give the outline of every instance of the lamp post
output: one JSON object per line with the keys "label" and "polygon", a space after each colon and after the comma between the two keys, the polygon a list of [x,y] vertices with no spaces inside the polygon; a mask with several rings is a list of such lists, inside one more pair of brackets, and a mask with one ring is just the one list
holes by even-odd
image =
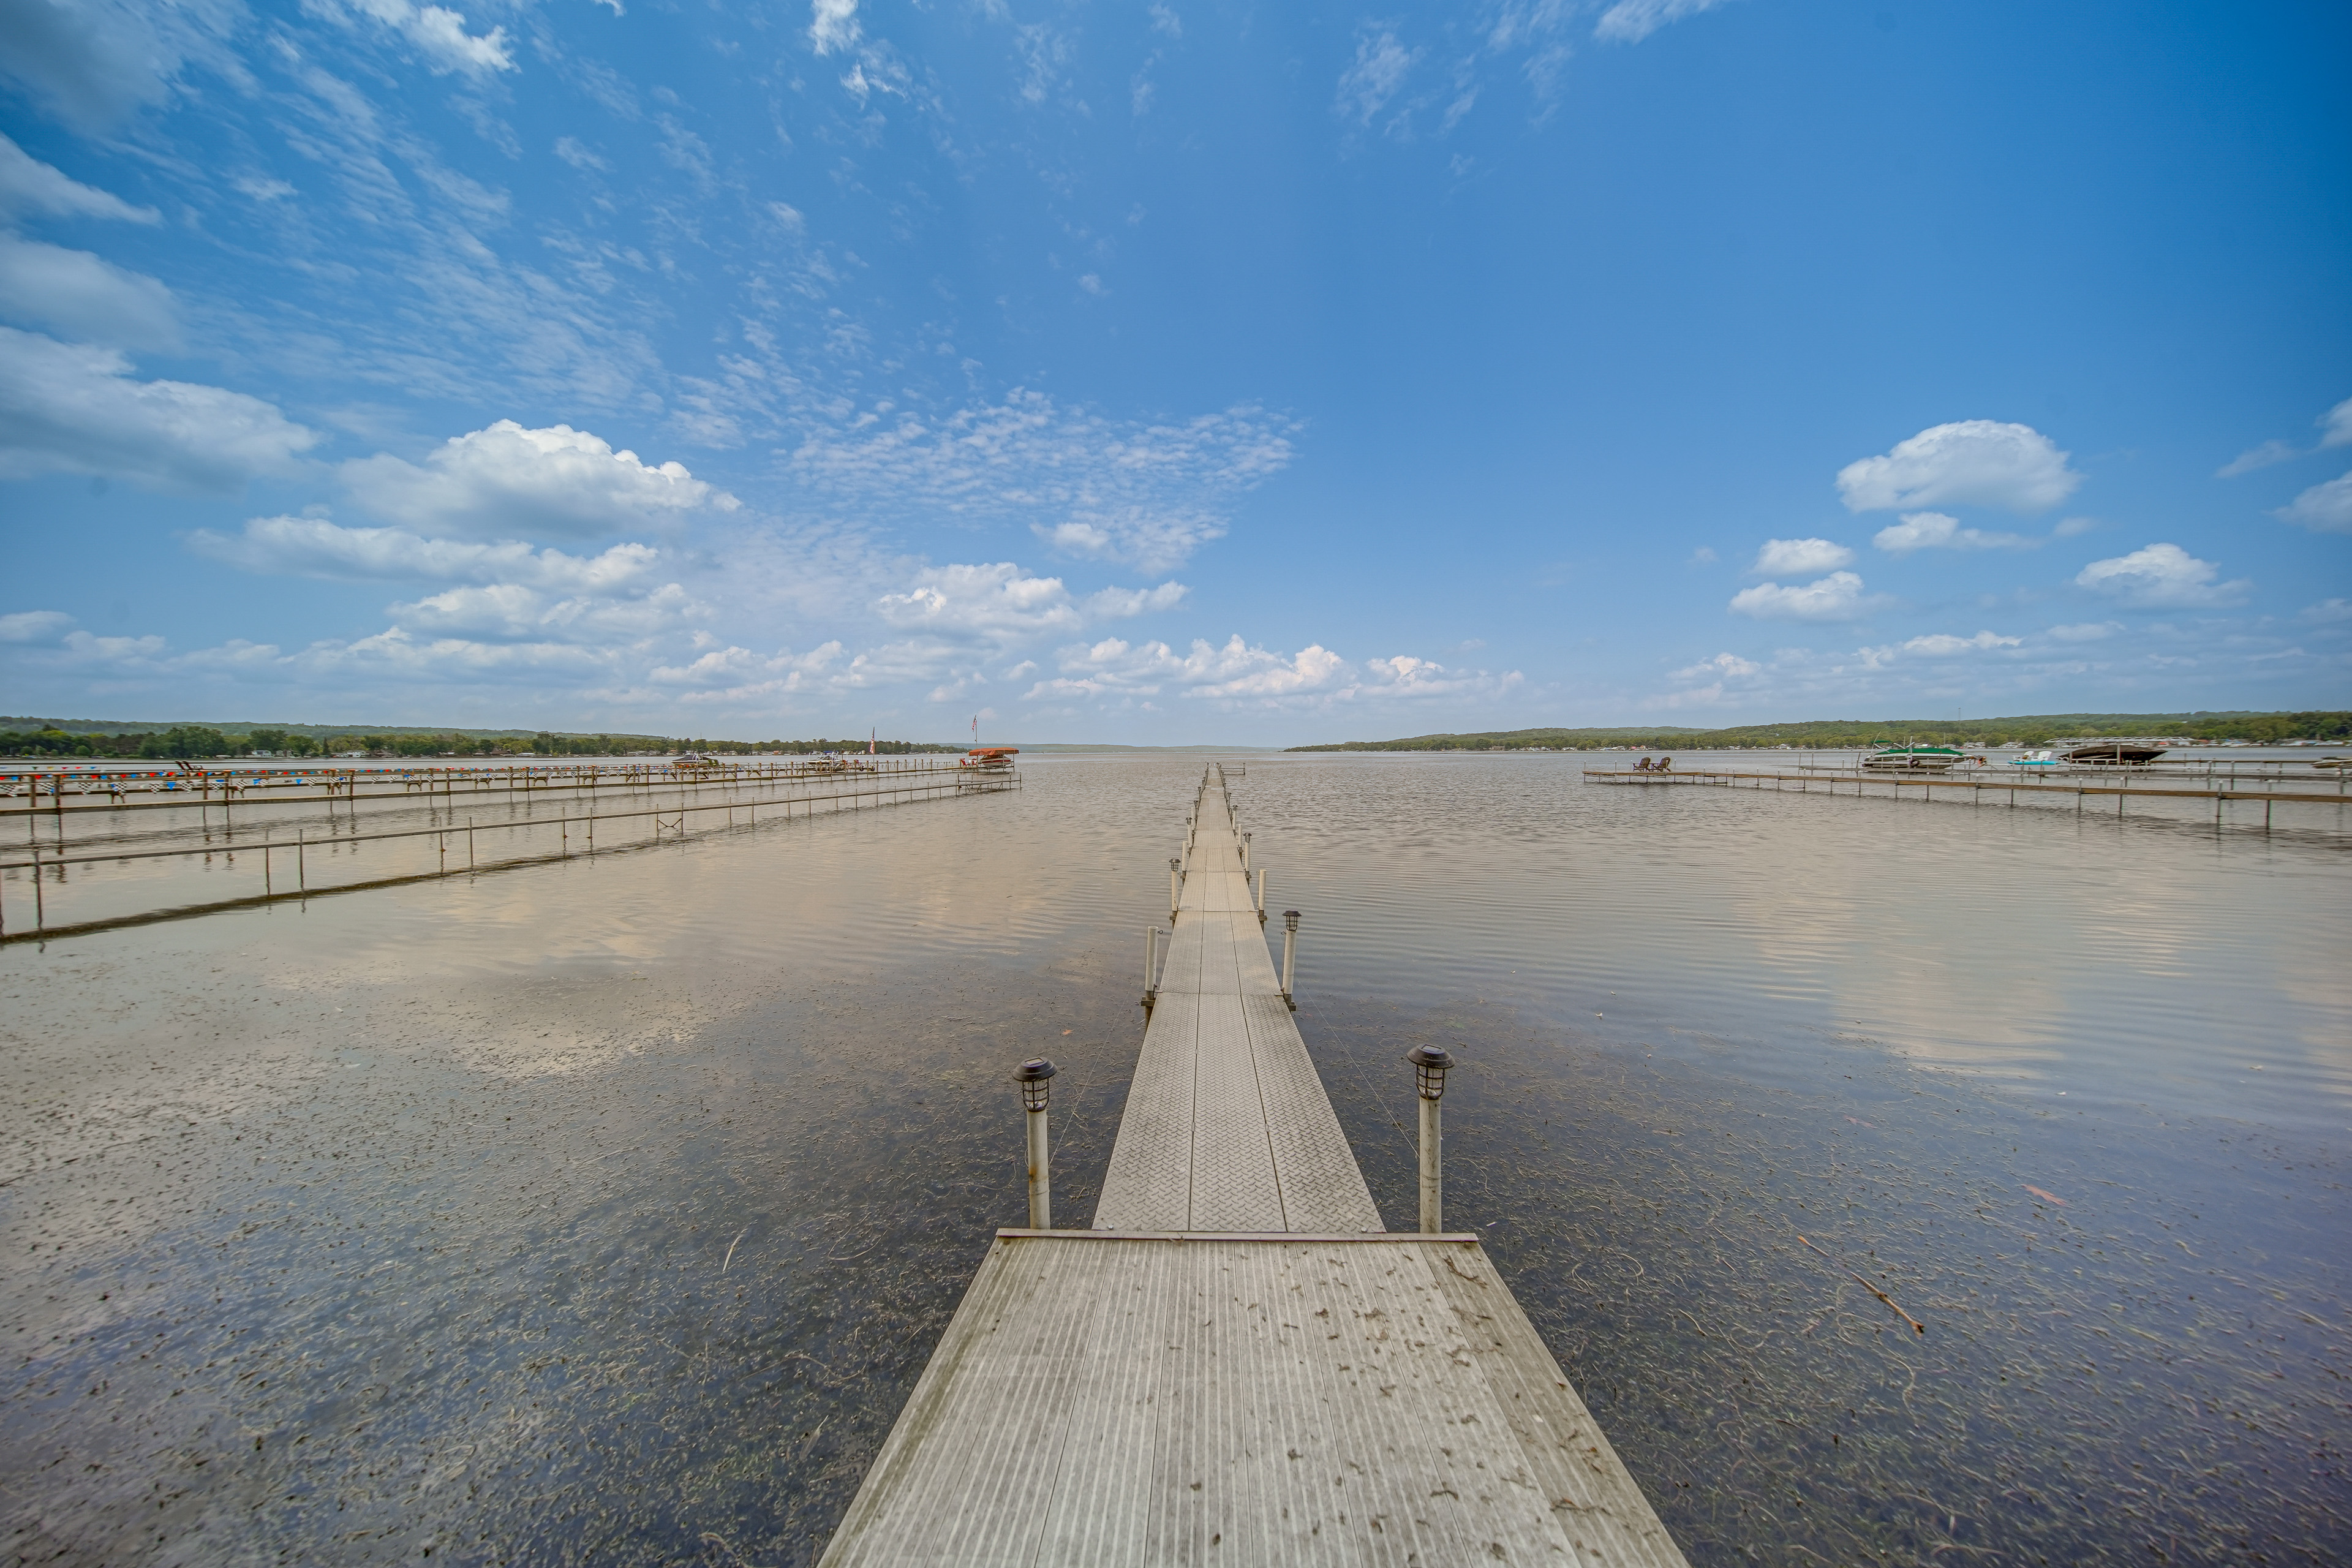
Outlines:
{"label": "lamp post", "polygon": [[1406,1058],[1415,1068],[1419,1105],[1420,1169],[1420,1230],[1426,1235],[1442,1232],[1442,1133],[1440,1106],[1447,1072],[1457,1064],[1444,1047],[1418,1046],[1407,1053]]}
{"label": "lamp post", "polygon": [[1294,909],[1284,911],[1285,929],[1281,985],[1281,995],[1292,1010],[1297,1011],[1292,991],[1296,940],[1301,912]]}
{"label": "lamp post", "polygon": [[1050,1079],[1058,1071],[1050,1059],[1035,1058],[1023,1062],[1013,1076],[1020,1086],[1025,1115],[1028,1171],[1029,1229],[1051,1229],[1051,1210],[1047,1111]]}

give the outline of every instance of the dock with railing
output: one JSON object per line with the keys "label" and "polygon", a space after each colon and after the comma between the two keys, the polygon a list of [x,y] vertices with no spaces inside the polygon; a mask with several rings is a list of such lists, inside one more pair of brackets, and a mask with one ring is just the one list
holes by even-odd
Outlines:
{"label": "dock with railing", "polygon": [[1171,873],[1169,944],[1146,943],[1146,1036],[1091,1228],[1053,1228],[1046,1120],[1053,1066],[1040,1059],[1021,1068],[1031,1175],[1029,1226],[1001,1230],[822,1560],[826,1564],[1084,1565],[1536,1563],[1664,1568],[1685,1561],[1473,1235],[1443,1230],[1439,1111],[1449,1057],[1423,1048],[1398,1071],[1422,1109],[1421,1229],[1388,1233],[1292,1017],[1297,918],[1285,911],[1285,963],[1277,974],[1264,936],[1265,877],[1235,824],[1222,773],[1210,769]]}
{"label": "dock with railing", "polygon": [[[300,769],[98,770],[0,775],[0,788],[23,787],[0,802],[0,942],[40,940],[150,921],[653,847],[716,831],[752,831],[812,816],[1021,788],[1017,768],[968,765],[944,756],[848,756],[744,763]],[[173,873],[200,871],[199,884]]]}
{"label": "dock with railing", "polygon": [[2119,816],[2132,801],[2211,801],[2217,825],[2231,804],[2263,806],[2262,826],[2270,827],[2278,805],[2340,808],[2352,803],[2344,769],[2293,773],[2283,767],[2257,772],[2160,772],[2146,767],[2080,767],[2043,770],[2011,765],[1936,770],[1809,767],[1798,771],[1621,768],[1583,770],[1587,783],[1618,786],[1696,786],[1858,795],[1882,792],[1885,797],[1964,804],[2016,805],[2020,797],[2072,797],[2077,812],[2111,800]]}

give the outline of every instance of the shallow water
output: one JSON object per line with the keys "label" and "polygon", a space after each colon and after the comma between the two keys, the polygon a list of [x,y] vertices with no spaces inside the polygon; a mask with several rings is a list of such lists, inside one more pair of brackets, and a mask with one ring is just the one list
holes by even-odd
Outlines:
{"label": "shallow water", "polygon": [[[1141,930],[1159,919],[1195,758],[1034,760],[1023,793],[779,823],[643,850],[0,950],[7,1135],[0,1236],[16,1261],[0,1290],[16,1352],[0,1458],[19,1556],[151,1563],[457,1561],[805,1563],[821,1549],[987,1243],[1023,1213],[1014,1061],[1042,1048],[1056,1059],[1057,1214],[1085,1222],[1140,1040]],[[1466,1061],[1448,1099],[1449,1219],[1475,1226],[1693,1562],[2225,1562],[2347,1559],[2344,1156],[2352,1113],[2346,837],[2328,812],[2265,835],[2178,811],[2130,815],[1581,783],[1579,757],[1258,757],[1234,790],[1278,908],[1302,908],[1301,1024],[1391,1225],[1411,1223],[1408,1046],[1443,1040]]]}

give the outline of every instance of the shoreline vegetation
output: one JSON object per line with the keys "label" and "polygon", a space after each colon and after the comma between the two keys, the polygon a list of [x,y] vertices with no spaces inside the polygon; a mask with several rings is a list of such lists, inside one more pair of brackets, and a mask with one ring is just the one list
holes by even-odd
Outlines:
{"label": "shoreline vegetation", "polygon": [[[868,740],[846,739],[739,741],[624,733],[377,726],[161,723],[0,717],[0,757],[46,756],[163,760],[248,756],[298,759],[363,754],[373,757],[516,756],[667,756],[688,751],[709,754],[808,754],[867,751]],[[958,753],[966,748],[957,744],[875,740],[875,754]]]}
{"label": "shoreline vegetation", "polygon": [[1289,747],[1288,752],[1586,751],[1615,748],[1706,751],[1753,749],[1850,749],[1910,742],[1962,746],[2048,746],[2055,742],[2175,738],[2179,742],[2235,742],[2273,745],[2294,742],[2336,743],[2352,742],[2352,710],[2224,711],[2153,714],[2053,714],[1972,720],[1814,721],[1708,730],[1676,726],[1523,730],[1492,732],[1428,734],[1394,740],[1335,742]]}

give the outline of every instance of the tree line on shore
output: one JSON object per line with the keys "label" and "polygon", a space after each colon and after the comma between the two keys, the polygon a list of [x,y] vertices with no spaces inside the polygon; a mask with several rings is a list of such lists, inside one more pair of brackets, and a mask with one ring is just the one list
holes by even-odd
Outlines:
{"label": "tree line on shore", "polygon": [[[30,730],[0,730],[0,756],[160,760],[253,757],[300,759],[360,753],[382,757],[434,757],[667,755],[689,751],[709,754],[812,754],[828,752],[866,752],[868,740],[772,740],[753,742],[624,734],[421,732],[311,732],[265,726],[236,734],[207,725],[177,725],[152,731],[70,732],[51,724]],[[925,742],[874,741],[872,749],[878,754],[942,753],[960,751],[957,746]]]}
{"label": "tree line on shore", "polygon": [[2135,738],[2150,736],[2275,744],[2296,740],[2337,744],[2352,741],[2352,710],[2307,710],[2288,712],[2209,712],[2162,714],[2061,714],[1974,720],[1822,721],[1708,730],[1676,727],[1584,729],[1535,729],[1493,732],[1433,734],[1387,741],[1336,742],[1287,748],[1295,752],[1396,751],[1585,750],[1613,747],[1698,751],[1766,748],[1853,749],[1908,742],[1958,746],[2023,745],[2041,748],[2062,739]]}

